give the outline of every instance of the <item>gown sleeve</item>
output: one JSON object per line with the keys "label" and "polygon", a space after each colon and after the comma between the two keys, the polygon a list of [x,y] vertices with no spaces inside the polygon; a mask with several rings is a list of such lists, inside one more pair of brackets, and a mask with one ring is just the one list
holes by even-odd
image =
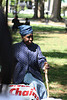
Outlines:
{"label": "gown sleeve", "polygon": [[40,68],[41,66],[41,70],[42,68],[43,70],[44,62],[47,62],[46,57],[43,55],[41,50],[39,46],[38,47],[37,51],[38,49],[37,53],[38,51],[38,64]]}

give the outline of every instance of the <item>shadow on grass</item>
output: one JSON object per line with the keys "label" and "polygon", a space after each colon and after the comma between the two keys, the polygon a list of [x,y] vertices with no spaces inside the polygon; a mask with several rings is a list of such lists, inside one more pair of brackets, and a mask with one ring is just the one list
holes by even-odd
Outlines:
{"label": "shadow on grass", "polygon": [[[67,72],[66,74],[67,69],[67,65],[63,64],[65,65],[61,66],[56,64],[51,63],[53,64],[50,63],[51,66],[52,64],[53,67],[50,66],[50,72],[49,70],[50,78],[50,83],[52,81],[56,81],[56,80],[60,82],[62,85],[65,84],[66,84],[66,80],[64,79],[67,79]],[[62,59],[62,58],[66,59],[67,57],[67,53],[55,52],[56,51],[52,52],[42,52],[44,56],[54,58],[58,58]],[[51,79],[51,77],[52,77],[52,78]]]}
{"label": "shadow on grass", "polygon": [[17,43],[21,41],[21,38],[13,37],[13,43]]}
{"label": "shadow on grass", "polygon": [[41,31],[43,32],[46,31],[50,32],[55,31],[64,32],[65,30],[65,28],[64,27],[60,27],[56,26],[58,27],[54,26],[44,26],[46,27],[42,26],[32,26],[33,30],[37,32],[38,30],[38,32]]}
{"label": "shadow on grass", "polygon": [[[48,72],[48,75],[49,79],[48,77],[49,83],[49,84],[56,83],[57,83],[57,85],[54,86],[58,86],[59,83],[60,84],[63,86],[63,91],[62,89],[61,91],[62,87],[60,86],[55,88],[51,87],[53,88],[50,87],[50,97],[57,98],[61,98],[63,100],[67,100],[67,96],[65,90],[66,92],[66,88],[65,88],[67,85],[67,65],[64,64],[63,66],[60,66],[56,64],[51,64],[50,62],[49,66],[50,64],[50,68]],[[45,83],[44,75],[45,74],[41,74],[43,75],[43,79]],[[52,66],[53,66],[53,67],[52,68]],[[51,91],[52,91],[52,92],[51,93]]]}
{"label": "shadow on grass", "polygon": [[46,57],[59,58],[63,58],[67,59],[67,53],[63,53],[55,51],[53,52],[43,52],[43,55],[47,56]]}
{"label": "shadow on grass", "polygon": [[[54,98],[61,98],[62,100],[66,100],[67,99],[67,96],[65,91],[66,91],[66,87],[67,87],[67,64],[59,65],[54,63],[49,63],[50,67],[49,71],[48,70],[49,84],[52,84],[52,83],[57,83],[57,87],[59,83],[61,85],[63,86],[63,90],[59,90],[62,89],[61,86],[56,88],[56,91],[55,88],[52,88],[50,87],[50,91],[52,91],[52,92],[50,92],[50,96]],[[46,52],[46,53],[45,52],[42,52],[44,56],[45,55],[46,57],[51,57],[51,60],[52,58],[59,58],[59,59],[62,59],[63,58],[65,59],[67,58],[67,53],[56,52],[55,50],[54,52]],[[43,75],[43,79],[45,83],[44,74],[42,74]],[[54,90],[53,90],[54,89]],[[54,91],[54,92],[53,91]],[[60,92],[59,92],[60,91]]]}
{"label": "shadow on grass", "polygon": [[49,36],[46,34],[44,35],[39,32],[38,33],[34,32],[33,34],[34,38],[34,42],[36,40],[40,40],[40,41],[47,38],[47,39],[52,38],[52,39],[54,38],[58,38],[60,37],[56,36],[51,37],[53,36]]}
{"label": "shadow on grass", "polygon": [[21,41],[22,41],[21,36],[18,30],[15,34],[15,32],[12,32],[12,35],[13,43],[17,43]]}
{"label": "shadow on grass", "polygon": [[[50,68],[48,73],[48,76],[49,76],[49,83],[56,82],[60,83],[61,85],[64,85],[64,86],[67,85],[67,65],[65,64],[61,66],[58,65],[57,64],[49,63],[50,66]],[[46,80],[43,78],[44,81]],[[43,76],[44,77],[44,76]]]}
{"label": "shadow on grass", "polygon": [[[67,79],[66,81],[67,77],[67,72],[66,74],[67,69],[67,65],[64,64],[63,66],[60,66],[56,64],[54,64],[54,67],[50,66],[49,75],[49,80],[50,84],[52,82],[59,82],[60,84],[65,86],[66,84],[67,86]],[[51,65],[51,64],[50,63],[50,65]]]}
{"label": "shadow on grass", "polygon": [[[60,90],[61,89],[61,86],[57,87],[55,91],[55,88],[54,88],[54,93],[51,94],[52,97],[54,97],[54,98],[61,98],[62,100],[66,100],[67,99],[67,96],[65,92],[66,91],[66,88],[65,87],[67,86],[67,72],[66,71],[67,71],[67,65],[59,66],[58,65],[54,64],[54,67],[52,67],[50,66],[50,69],[48,75],[49,76],[49,84],[54,82],[54,83],[60,83],[63,86],[63,90]],[[49,89],[53,91],[53,89]],[[59,90],[61,91],[59,92]],[[51,64],[50,64],[51,65]],[[57,66],[57,67],[56,66]],[[58,84],[57,84],[58,85]]]}

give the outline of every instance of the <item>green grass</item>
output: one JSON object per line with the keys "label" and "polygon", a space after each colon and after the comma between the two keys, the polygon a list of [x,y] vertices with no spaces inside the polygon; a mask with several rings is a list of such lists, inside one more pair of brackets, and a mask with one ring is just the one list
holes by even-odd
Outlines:
{"label": "green grass", "polygon": [[[33,16],[33,14],[18,14],[18,18],[32,18]],[[14,15],[12,13],[8,13],[8,17],[10,18],[14,18]]]}
{"label": "green grass", "polygon": [[34,31],[37,32],[51,32],[49,33],[53,32],[51,33],[55,32],[53,33],[57,32],[55,33],[64,32],[65,30],[65,28],[64,27],[60,27],[56,26],[45,25],[45,23],[43,24],[39,24],[41,25],[37,24],[39,25],[35,24],[30,25],[32,26]]}
{"label": "green grass", "polygon": [[[21,18],[31,18],[35,15],[31,14],[19,14],[18,12],[18,17]],[[13,18],[14,17],[13,13],[8,13],[8,17]],[[44,13],[44,17],[47,18],[47,15],[45,14]],[[48,19],[50,18],[50,15],[48,15]],[[65,20],[66,18],[67,20],[67,16],[65,16]],[[64,18],[64,17],[60,16],[63,18]]]}
{"label": "green grass", "polygon": [[[50,66],[50,70],[48,72],[49,80],[50,96],[51,97],[60,98],[64,100],[67,100],[67,94],[66,96],[67,90],[67,34],[64,33],[64,28],[62,27],[56,27],[48,26],[50,27],[43,25],[45,26],[38,25],[40,26],[34,25],[32,25],[34,32],[34,43],[37,43],[41,48],[43,54],[47,59],[48,62]],[[18,31],[17,33],[12,35],[13,37],[13,43],[16,43],[21,41],[21,37]],[[44,75],[43,73],[43,79],[45,83]]]}

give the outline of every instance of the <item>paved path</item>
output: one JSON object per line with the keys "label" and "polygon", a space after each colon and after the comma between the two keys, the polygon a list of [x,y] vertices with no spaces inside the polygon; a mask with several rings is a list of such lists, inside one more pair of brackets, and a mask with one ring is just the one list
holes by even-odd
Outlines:
{"label": "paved path", "polygon": [[56,26],[65,27],[65,24],[60,22],[56,23],[56,22],[49,21],[48,23],[44,22],[42,22],[38,21],[40,22],[36,21],[38,22],[31,21],[31,24],[38,24],[36,25],[40,24],[45,25],[50,25],[48,26],[52,25],[50,26]]}
{"label": "paved path", "polygon": [[[46,24],[45,20],[40,20],[42,21],[38,20],[32,20],[31,18],[30,23],[30,24],[34,24],[39,25],[39,24],[46,25],[57,26],[61,27],[65,27],[65,23],[59,22],[54,22],[50,21],[47,23]],[[12,20],[14,18],[8,18],[8,24],[13,25]],[[19,18],[20,22],[25,23],[25,20],[21,18]]]}

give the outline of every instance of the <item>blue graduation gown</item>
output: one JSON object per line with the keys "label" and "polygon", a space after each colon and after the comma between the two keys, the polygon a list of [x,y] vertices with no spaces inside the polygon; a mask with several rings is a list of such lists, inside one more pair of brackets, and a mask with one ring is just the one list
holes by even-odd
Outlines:
{"label": "blue graduation gown", "polygon": [[41,74],[40,68],[43,68],[44,64],[44,63],[46,60],[45,56],[43,56],[40,48],[37,44],[32,43],[30,46],[26,46],[26,45],[22,40],[22,42],[14,44],[13,46],[14,50],[14,55],[15,63],[16,67],[15,65],[14,75],[14,79],[13,80],[15,84],[19,84],[23,82],[25,74],[28,72],[29,72],[37,79],[38,79],[43,82]]}

